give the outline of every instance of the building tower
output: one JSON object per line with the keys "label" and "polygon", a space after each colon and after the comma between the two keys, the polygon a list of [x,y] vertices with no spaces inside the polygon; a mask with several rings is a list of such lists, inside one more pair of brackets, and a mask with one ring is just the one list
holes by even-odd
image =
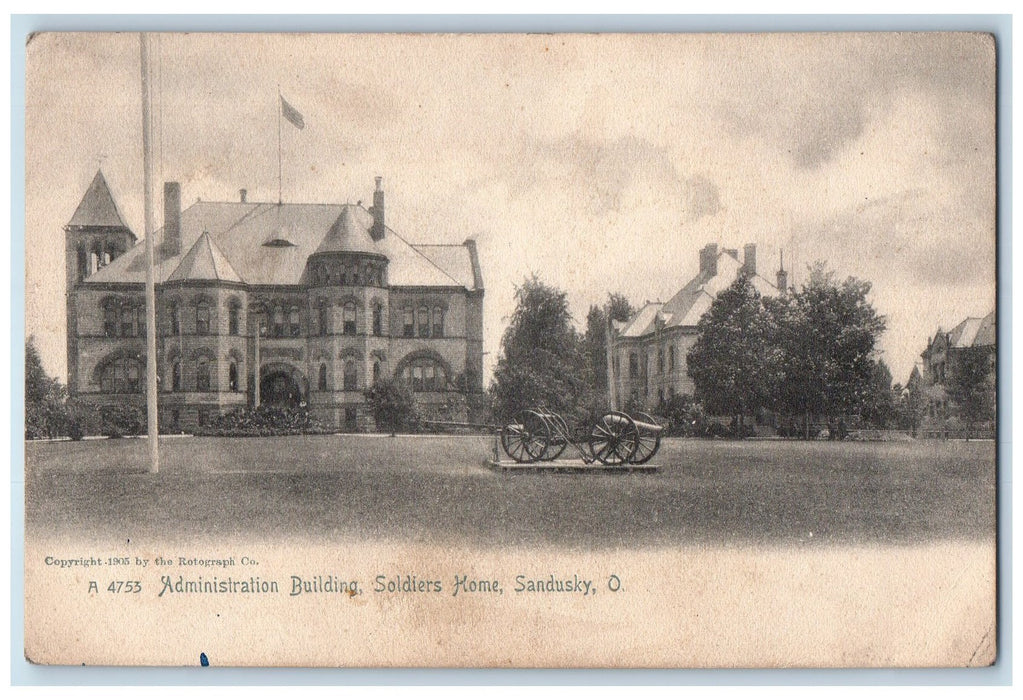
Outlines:
{"label": "building tower", "polygon": [[68,391],[73,396],[77,391],[78,385],[77,310],[75,302],[75,287],[85,279],[120,256],[136,243],[136,236],[128,227],[121,216],[102,172],[98,170],[68,224],[64,227],[65,238],[67,336],[67,351]]}
{"label": "building tower", "polygon": [[378,194],[372,215],[361,207],[346,204],[316,250],[307,260],[305,277],[308,285],[308,303],[313,331],[309,340],[309,405],[315,415],[351,430],[364,427],[368,418],[365,412],[364,390],[380,377],[388,346],[388,258],[377,247],[373,232],[384,235],[382,193],[378,180]]}

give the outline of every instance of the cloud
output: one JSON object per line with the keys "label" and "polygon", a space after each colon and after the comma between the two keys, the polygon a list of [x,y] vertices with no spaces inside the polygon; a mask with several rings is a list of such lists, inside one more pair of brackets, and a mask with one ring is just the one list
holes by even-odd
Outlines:
{"label": "cloud", "polygon": [[523,162],[530,163],[529,172],[521,173],[512,189],[518,192],[532,188],[536,180],[534,169],[541,167],[536,161],[543,161],[552,166],[576,188],[580,188],[588,209],[592,215],[621,210],[623,203],[623,194],[639,181],[670,184],[678,181],[678,172],[667,151],[642,138],[623,136],[616,139],[601,140],[572,135],[549,141],[532,143]]}
{"label": "cloud", "polygon": [[713,181],[702,175],[697,175],[684,180],[682,191],[682,198],[684,217],[686,221],[692,223],[706,216],[713,216],[722,210],[718,186]]}

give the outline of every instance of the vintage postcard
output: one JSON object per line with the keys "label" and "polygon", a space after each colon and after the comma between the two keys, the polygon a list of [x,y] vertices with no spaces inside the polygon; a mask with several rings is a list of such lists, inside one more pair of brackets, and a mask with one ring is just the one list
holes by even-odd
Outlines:
{"label": "vintage postcard", "polygon": [[996,661],[996,44],[987,33],[908,33],[491,35],[48,33],[31,35],[26,47],[26,217],[25,656],[36,664],[381,667],[975,667]]}

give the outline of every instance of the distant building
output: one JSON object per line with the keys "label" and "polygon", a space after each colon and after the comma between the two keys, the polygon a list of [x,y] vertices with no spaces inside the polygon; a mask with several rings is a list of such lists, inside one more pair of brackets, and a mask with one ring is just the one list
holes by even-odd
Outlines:
{"label": "distant building", "polygon": [[[996,404],[995,380],[996,376],[997,346],[996,315],[994,311],[982,318],[969,317],[947,332],[939,328],[921,355],[922,363],[914,369],[907,386],[911,390],[919,391],[923,412],[920,423],[920,431],[923,437],[942,437],[954,435],[962,423],[958,408],[949,398],[947,387],[956,375],[963,354],[967,348],[974,348],[981,352],[988,366],[989,399],[993,409]],[[982,431],[993,432],[994,426],[993,422],[980,427]]]}
{"label": "distant building", "polygon": [[686,357],[697,338],[696,325],[719,293],[731,285],[739,275],[746,275],[752,285],[761,295],[772,296],[788,288],[788,278],[783,266],[777,271],[775,284],[764,278],[757,272],[756,245],[745,245],[741,262],[738,249],[718,248],[717,244],[709,244],[700,251],[699,273],[666,302],[648,302],[624,323],[615,322],[611,342],[611,374],[618,407],[630,404],[651,411],[676,395],[693,394],[694,385],[687,372]]}
{"label": "distant building", "polygon": [[[197,202],[182,211],[178,182],[164,185],[164,225],[156,235],[157,343],[161,424],[171,430],[194,428],[233,408],[254,404],[258,392],[261,404],[307,406],[313,416],[339,429],[360,430],[372,427],[363,392],[379,377],[406,378],[426,410],[446,410],[460,394],[481,390],[484,287],[474,240],[455,245],[415,245],[385,226],[384,191],[378,177],[372,205],[251,203],[242,189],[236,202]],[[98,172],[65,229],[66,258],[68,387],[70,395],[99,404],[144,404],[145,345],[145,248],[123,221],[103,174]]]}

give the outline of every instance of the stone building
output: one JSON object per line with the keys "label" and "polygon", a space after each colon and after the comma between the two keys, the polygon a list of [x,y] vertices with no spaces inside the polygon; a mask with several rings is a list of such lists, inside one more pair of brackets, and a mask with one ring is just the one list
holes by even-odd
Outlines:
{"label": "stone building", "polygon": [[[412,243],[386,226],[382,181],[378,177],[372,205],[265,203],[247,201],[245,189],[235,202],[197,202],[182,211],[179,183],[164,183],[164,225],[156,235],[157,345],[161,423],[166,430],[188,430],[234,408],[256,403],[307,407],[315,418],[344,431],[373,428],[363,392],[379,378],[396,376],[408,380],[425,412],[464,415],[464,394],[481,390],[484,289],[475,242],[431,245]],[[65,229],[66,256],[68,389],[72,396],[97,404],[144,404],[145,342],[145,248],[123,221],[103,174],[98,171]]]}
{"label": "stone building", "polygon": [[693,395],[694,385],[687,372],[686,357],[697,338],[696,325],[719,293],[725,289],[740,275],[746,275],[755,289],[762,295],[775,295],[788,287],[787,274],[782,266],[776,274],[776,284],[758,274],[755,243],[745,245],[741,261],[738,249],[719,248],[717,244],[709,244],[700,251],[699,273],[666,302],[648,302],[624,323],[614,322],[611,341],[611,373],[617,407],[635,406],[647,411],[656,411],[659,405],[677,395]]}
{"label": "stone building", "polygon": [[[907,385],[911,390],[919,392],[922,413],[919,430],[922,437],[946,437],[957,436],[964,428],[964,422],[959,414],[959,407],[950,399],[947,388],[956,375],[964,354],[971,348],[981,353],[988,370],[985,390],[991,406],[991,414],[995,415],[996,397],[997,325],[995,311],[982,318],[970,317],[965,319],[949,331],[938,329],[921,355],[922,362],[914,370]],[[987,421],[978,427],[981,434],[994,434],[994,421]]]}

